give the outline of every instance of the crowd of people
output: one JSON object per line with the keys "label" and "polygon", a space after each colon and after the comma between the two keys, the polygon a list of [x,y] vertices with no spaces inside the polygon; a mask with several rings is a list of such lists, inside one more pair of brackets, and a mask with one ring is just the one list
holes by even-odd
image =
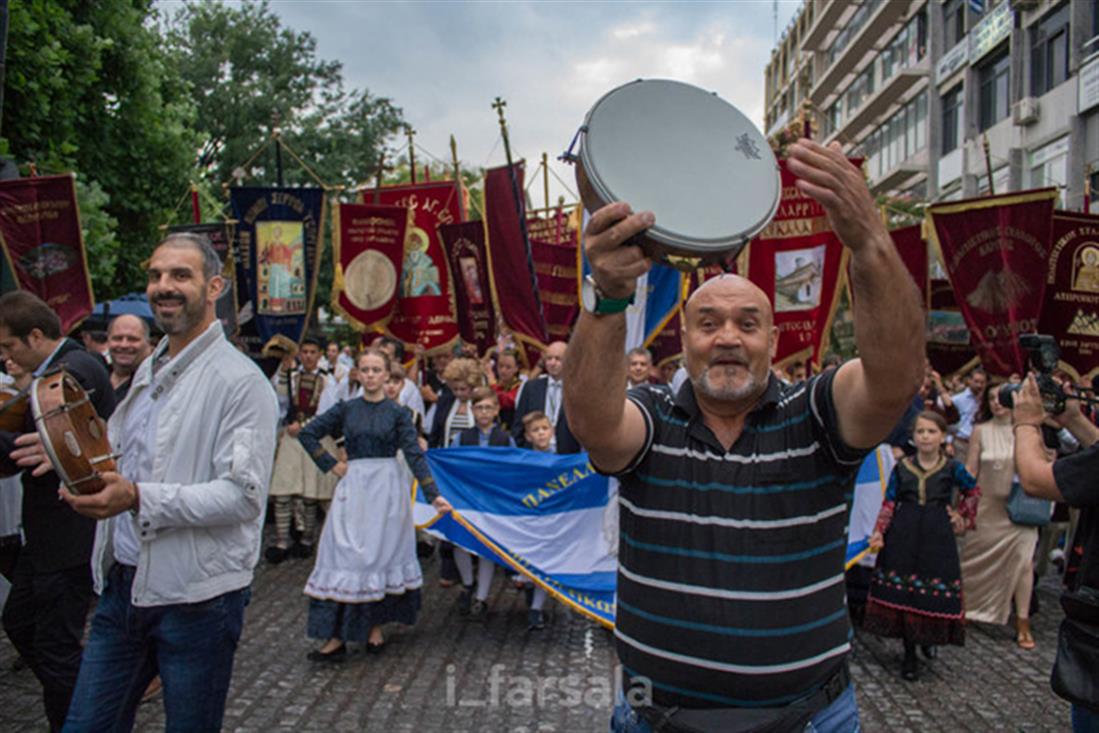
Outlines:
{"label": "crowd of people", "polygon": [[[1079,655],[1058,657],[1053,689],[1072,702],[1076,730],[1095,730],[1094,654],[1082,640],[1097,624],[1096,503],[1091,482],[1099,429],[1073,399],[1059,416],[1046,414],[1033,379],[1024,380],[1009,409],[980,368],[954,384],[926,366],[920,299],[879,218],[862,176],[837,149],[802,140],[789,149],[789,165],[800,190],[820,202],[851,257],[858,358],[772,366],[777,335],[768,296],[746,278],[724,275],[699,286],[682,308],[683,362],[657,365],[645,349],[627,350],[624,310],[650,260],[636,242],[656,217],[617,202],[594,212],[583,237],[595,296],[580,314],[569,343],[551,342],[534,365],[503,343],[480,355],[468,344],[428,356],[384,335],[355,346],[308,334],[297,344],[274,338],[265,348],[267,372],[232,345],[215,315],[222,266],[206,239],[172,233],[155,247],[148,264],[147,292],[160,340],[140,317],[120,316],[82,345],[63,336],[57,316],[38,297],[19,291],[0,296],[0,349],[7,379],[18,388],[61,365],[89,392],[120,461],[100,492],[82,496],[61,485],[29,414],[20,430],[0,431],[0,501],[21,489],[21,546],[0,569],[12,582],[2,621],[12,643],[41,682],[46,715],[54,731],[129,730],[139,702],[160,682],[169,728],[216,731],[220,726],[256,563],[311,562],[305,592],[312,663],[338,664],[355,644],[371,654],[384,651],[386,623],[415,624],[423,602],[425,557],[439,557],[439,584],[455,595],[455,613],[484,622],[496,573],[493,559],[416,534],[408,492],[413,478],[439,514],[453,509],[431,473],[426,451],[462,446],[503,447],[560,453],[587,452],[596,470],[616,478],[619,523],[616,644],[625,679],[611,722],[612,731],[858,730],[858,709],[847,661],[851,646],[851,576],[843,573],[850,490],[862,461],[885,442],[897,457],[868,545],[877,552],[856,626],[904,642],[903,678],[913,680],[940,644],[964,644],[966,623],[1016,624],[1016,644],[1030,650],[1034,579],[1060,541],[1061,522],[1023,520],[1016,506],[1027,493],[1074,507],[1075,530],[1060,553],[1070,600],[1062,636]],[[546,626],[547,593],[519,576],[510,579],[528,590],[528,628],[535,634]],[[98,595],[86,643],[82,640],[93,595]]]}

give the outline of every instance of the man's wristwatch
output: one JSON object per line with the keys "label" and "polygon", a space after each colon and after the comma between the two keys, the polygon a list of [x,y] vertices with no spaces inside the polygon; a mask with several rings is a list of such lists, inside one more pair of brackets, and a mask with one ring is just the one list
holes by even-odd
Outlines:
{"label": "man's wristwatch", "polygon": [[581,288],[581,301],[584,308],[587,312],[598,315],[616,314],[625,311],[634,301],[634,293],[627,298],[614,299],[606,296],[596,283],[591,274],[584,277]]}

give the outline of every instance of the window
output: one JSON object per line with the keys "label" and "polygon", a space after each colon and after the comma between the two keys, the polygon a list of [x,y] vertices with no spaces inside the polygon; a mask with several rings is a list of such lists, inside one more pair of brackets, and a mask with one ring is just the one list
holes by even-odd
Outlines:
{"label": "window", "polygon": [[871,64],[861,73],[856,78],[850,85],[844,95],[845,102],[846,116],[851,116],[874,91],[874,80],[873,67]]}
{"label": "window", "polygon": [[943,8],[944,26],[944,50],[950,50],[964,38],[964,26],[965,4],[964,0],[948,0]]}
{"label": "window", "polygon": [[875,179],[884,175],[926,146],[927,98],[924,93],[906,104],[880,127],[869,135],[861,144],[867,158],[867,169],[870,176]]}
{"label": "window", "polygon": [[1069,4],[1067,2],[1042,19],[1032,30],[1031,59],[1031,95],[1038,96],[1044,94],[1068,79]]}
{"label": "window", "polygon": [[962,85],[959,85],[942,96],[943,117],[942,128],[942,154],[950,153],[958,147],[963,136],[963,122],[964,102]]}
{"label": "window", "polygon": [[1007,117],[1009,113],[1010,56],[1005,48],[999,52],[989,61],[980,67],[978,71],[979,95],[979,130],[985,131],[1001,120]]}
{"label": "window", "polygon": [[883,83],[900,70],[916,64],[923,58],[926,52],[926,12],[920,12],[909,21],[906,25],[890,42],[880,56],[881,70],[881,79]]}

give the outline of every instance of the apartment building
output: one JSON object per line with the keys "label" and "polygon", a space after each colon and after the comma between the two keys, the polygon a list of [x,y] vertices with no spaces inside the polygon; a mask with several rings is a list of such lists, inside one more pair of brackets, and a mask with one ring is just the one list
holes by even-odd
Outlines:
{"label": "apartment building", "polygon": [[771,135],[809,109],[819,138],[841,141],[849,155],[863,157],[873,191],[931,202],[973,197],[988,193],[990,181],[996,193],[1054,185],[1062,188],[1062,207],[1081,209],[1088,176],[1099,199],[1099,0],[805,0],[773,51],[765,74],[765,130]]}

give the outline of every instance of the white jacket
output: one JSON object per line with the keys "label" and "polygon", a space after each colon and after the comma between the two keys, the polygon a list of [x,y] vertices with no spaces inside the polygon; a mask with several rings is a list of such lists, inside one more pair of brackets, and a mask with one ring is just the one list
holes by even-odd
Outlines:
{"label": "white jacket", "polygon": [[[140,508],[136,516],[128,512],[98,523],[91,564],[97,593],[102,593],[108,570],[114,562],[112,543],[114,521],[133,521],[140,543],[139,563],[132,590],[132,604],[143,607],[203,601],[250,584],[259,554],[263,519],[274,456],[279,415],[273,388],[255,364],[227,342],[218,320],[160,369],[153,399],[164,399],[158,418],[152,477],[126,477],[139,483]],[[129,394],[117,407],[107,426],[113,450],[119,451],[122,426],[137,394],[151,386],[153,362],[168,348],[166,337],[135,372]]]}

